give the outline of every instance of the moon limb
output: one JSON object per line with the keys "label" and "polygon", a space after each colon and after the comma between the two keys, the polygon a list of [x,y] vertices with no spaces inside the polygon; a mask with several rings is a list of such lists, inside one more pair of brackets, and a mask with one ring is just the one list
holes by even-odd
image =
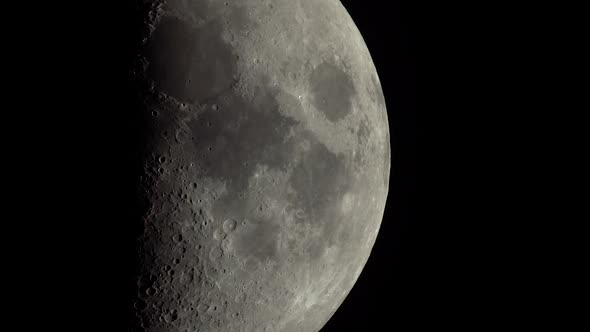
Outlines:
{"label": "moon limb", "polygon": [[191,328],[213,331],[269,329],[273,331],[317,331],[326,323],[355,283],[368,257],[381,221],[388,188],[389,166],[389,137],[385,107],[379,81],[363,39],[341,4],[336,0],[314,2],[298,0],[263,2],[179,1],[157,2],[152,12],[148,37],[139,57],[144,65],[138,77],[149,82],[150,90],[145,93],[144,102],[148,110],[156,109],[152,155],[146,159],[145,193],[153,208],[146,215],[138,254],[142,257],[138,283],[135,329],[143,331],[184,331]]}

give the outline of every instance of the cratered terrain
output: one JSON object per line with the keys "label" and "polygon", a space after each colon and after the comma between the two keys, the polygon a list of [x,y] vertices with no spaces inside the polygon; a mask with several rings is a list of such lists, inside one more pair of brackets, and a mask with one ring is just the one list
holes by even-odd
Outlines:
{"label": "cratered terrain", "polygon": [[369,256],[383,216],[389,181],[390,151],[387,114],[379,79],[363,39],[343,5],[336,0],[146,0],[141,6],[145,13],[143,41],[136,57],[133,73],[141,106],[150,116],[149,147],[144,159],[140,193],[148,204],[137,240],[137,285],[129,331],[269,331],[318,332],[339,307],[359,276]]}

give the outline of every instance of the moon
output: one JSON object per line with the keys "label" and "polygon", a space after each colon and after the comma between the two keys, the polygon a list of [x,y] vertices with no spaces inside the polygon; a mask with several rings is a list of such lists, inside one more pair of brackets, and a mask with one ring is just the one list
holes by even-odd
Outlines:
{"label": "moon", "polygon": [[137,9],[145,13],[141,46],[137,53],[133,73],[138,100],[150,118],[149,147],[145,152],[140,187],[147,206],[137,238],[137,285],[129,331],[319,331],[339,307],[357,280],[369,256],[380,227],[388,191],[390,164],[390,145],[386,107],[378,75],[364,40],[342,4],[336,0],[254,0],[232,1],[202,0],[146,1]]}

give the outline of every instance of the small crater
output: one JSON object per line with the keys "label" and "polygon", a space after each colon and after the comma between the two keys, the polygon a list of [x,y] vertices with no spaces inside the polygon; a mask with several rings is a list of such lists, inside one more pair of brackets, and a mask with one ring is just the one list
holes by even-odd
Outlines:
{"label": "small crater", "polygon": [[147,305],[146,302],[140,299],[134,303],[135,310],[136,309],[138,310],[142,310],[146,309]]}
{"label": "small crater", "polygon": [[[245,302],[246,298],[246,294],[247,293],[243,292],[236,295],[235,300],[236,301],[234,302],[241,303]],[[236,313],[236,315],[239,315],[239,313]]]}
{"label": "small crater", "polygon": [[201,314],[205,312],[209,309],[209,305],[208,305],[204,303],[200,303],[197,307],[197,312]]}
{"label": "small crater", "polygon": [[187,274],[186,273],[182,273],[179,280],[180,284],[183,285],[187,284],[191,279],[191,277]]}
{"label": "small crater", "polygon": [[257,270],[258,268],[259,263],[258,260],[252,257],[248,257],[250,258],[247,258],[244,264],[244,269],[245,267],[246,271],[253,272]]}
{"label": "small crater", "polygon": [[201,314],[200,319],[203,324],[207,324],[211,322],[212,318],[212,316],[208,314],[204,315],[202,315]]}
{"label": "small crater", "polygon": [[225,220],[224,224],[223,225],[223,229],[225,233],[229,234],[235,230],[237,226],[237,221],[234,219],[230,219],[232,218]]}
{"label": "small crater", "polygon": [[222,249],[227,252],[231,251],[232,247],[232,243],[230,238],[226,238],[222,241],[221,245]]}
{"label": "small crater", "polygon": [[171,311],[171,312],[164,315],[163,318],[165,322],[170,323],[171,323],[177,320],[178,319],[178,315],[176,311],[174,310]]}
{"label": "small crater", "polygon": [[222,234],[222,233],[219,229],[215,229],[213,236],[214,240],[219,241],[225,238],[226,234]]}
{"label": "small crater", "polygon": [[177,234],[173,236],[173,241],[177,243],[180,243],[183,239],[182,235],[181,234]]}
{"label": "small crater", "polygon": [[215,247],[211,249],[210,254],[210,258],[212,261],[216,261],[220,259],[222,257],[223,253],[221,249],[217,247]]}
{"label": "small crater", "polygon": [[175,137],[177,142],[177,143],[181,144],[187,141],[187,135],[183,130],[179,129],[176,133]]}
{"label": "small crater", "polygon": [[152,296],[156,294],[157,293],[157,289],[153,287],[151,287],[146,290],[146,294],[149,296]]}

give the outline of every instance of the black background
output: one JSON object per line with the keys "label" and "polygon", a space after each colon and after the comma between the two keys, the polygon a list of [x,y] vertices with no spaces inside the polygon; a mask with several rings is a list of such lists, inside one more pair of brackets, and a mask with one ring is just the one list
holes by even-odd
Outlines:
{"label": "black background", "polygon": [[[11,211],[3,236],[16,242],[6,252],[15,259],[6,261],[7,276],[24,285],[13,287],[8,281],[6,296],[14,289],[17,293],[10,307],[15,313],[6,316],[25,330],[32,330],[35,324],[43,330],[76,331],[123,331],[127,320],[134,264],[134,246],[129,240],[136,231],[143,206],[137,199],[135,179],[140,172],[140,154],[147,128],[143,114],[129,94],[130,84],[127,73],[131,59],[136,51],[137,31],[142,22],[135,11],[134,1],[107,0],[99,2],[47,3],[34,8],[6,9],[6,13],[29,13],[26,19],[16,14],[19,23],[6,30],[10,35],[5,40],[11,60],[5,60],[4,80],[9,83],[11,101],[6,101],[4,128],[17,130],[7,142],[12,146],[5,153],[14,169],[5,173],[7,187],[10,180],[17,179],[10,196],[23,204],[4,203]],[[416,246],[412,229],[416,216],[416,91],[413,12],[406,1],[343,1],[365,39],[379,73],[387,104],[391,137],[392,159],[389,196],[382,226],[369,260],[357,283],[343,304],[322,331],[386,331],[404,328],[415,313],[416,294]]]}

